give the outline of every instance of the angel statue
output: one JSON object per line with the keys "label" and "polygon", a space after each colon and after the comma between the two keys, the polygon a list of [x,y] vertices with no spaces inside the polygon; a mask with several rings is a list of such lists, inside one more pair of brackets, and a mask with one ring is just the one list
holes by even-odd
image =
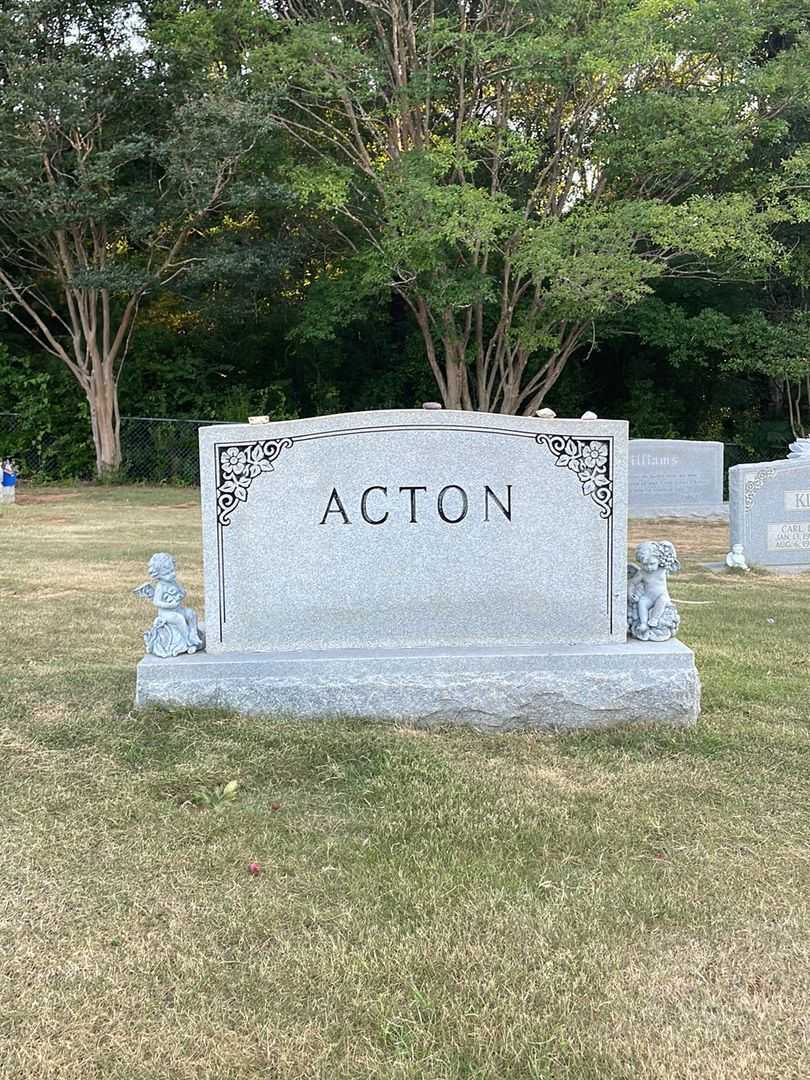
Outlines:
{"label": "angel statue", "polygon": [[157,553],[149,560],[148,573],[155,583],[147,582],[133,590],[136,595],[151,600],[158,610],[152,626],[144,635],[146,653],[164,658],[173,657],[186,653],[192,654],[203,648],[203,641],[194,610],[181,605],[187,593],[176,577],[176,562],[174,557],[167,553]]}
{"label": "angel statue", "polygon": [[733,569],[739,569],[748,572],[750,568],[745,560],[744,547],[741,543],[735,543],[725,557],[725,563],[728,568]]}
{"label": "angel statue", "polygon": [[675,636],[680,622],[680,618],[668,592],[667,574],[679,571],[680,567],[673,544],[668,541],[645,541],[638,546],[635,553],[637,563],[628,563],[628,631],[631,636],[642,641],[665,641]]}

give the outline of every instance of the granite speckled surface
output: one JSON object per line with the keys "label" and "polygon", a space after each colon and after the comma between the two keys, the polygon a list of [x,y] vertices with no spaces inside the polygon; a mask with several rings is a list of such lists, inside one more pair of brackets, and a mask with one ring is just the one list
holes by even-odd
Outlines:
{"label": "granite speckled surface", "polygon": [[624,641],[626,616],[627,422],[558,420],[421,409],[346,414],[262,425],[211,426],[200,429],[206,630],[209,653],[249,650],[270,652],[350,648],[479,647]]}
{"label": "granite speckled surface", "polygon": [[728,514],[723,502],[724,446],[723,442],[667,439],[634,439],[629,442],[628,462],[629,508],[631,517],[723,517]]}
{"label": "granite speckled surface", "polygon": [[794,458],[770,462],[739,465],[729,469],[730,519],[730,544],[743,544],[747,564],[787,573],[810,570],[810,464]]}
{"label": "granite speckled surface", "polygon": [[428,409],[349,414],[280,423],[207,427],[200,432],[207,653],[167,660],[148,656],[138,665],[136,702],[220,707],[250,713],[374,718],[419,726],[467,725],[484,731],[534,730],[550,732],[640,724],[690,725],[699,713],[700,687],[692,652],[678,641],[647,643],[626,640],[627,424],[623,421],[542,419]]}
{"label": "granite speckled surface", "polygon": [[138,666],[136,703],[142,705],[154,703],[220,707],[246,713],[279,713],[307,719],[331,716],[366,717],[419,726],[465,725],[484,731],[533,730],[551,732],[655,724],[683,727],[694,724],[700,708],[700,686],[691,650],[676,640],[660,643],[631,642],[596,646],[548,647],[541,649],[332,651],[327,653],[194,655],[166,661],[146,656]]}

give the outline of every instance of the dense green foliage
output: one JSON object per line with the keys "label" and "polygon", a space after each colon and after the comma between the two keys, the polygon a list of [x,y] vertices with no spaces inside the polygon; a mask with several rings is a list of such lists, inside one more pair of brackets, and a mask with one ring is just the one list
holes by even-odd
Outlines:
{"label": "dense green foliage", "polygon": [[116,464],[115,448],[100,451],[105,409],[114,438],[122,415],[234,419],[265,411],[279,418],[340,410],[406,406],[438,396],[449,406],[532,413],[542,402],[569,416],[585,410],[629,418],[634,436],[718,438],[734,444],[734,459],[779,456],[792,432],[803,432],[810,403],[810,258],[807,235],[810,212],[810,10],[787,0],[551,2],[492,0],[412,7],[395,0],[281,0],[153,0],[131,5],[105,0],[6,0],[0,6],[0,270],[6,314],[0,316],[0,409],[22,414],[13,434],[0,416],[0,450],[37,447],[36,465],[49,476],[76,475]]}

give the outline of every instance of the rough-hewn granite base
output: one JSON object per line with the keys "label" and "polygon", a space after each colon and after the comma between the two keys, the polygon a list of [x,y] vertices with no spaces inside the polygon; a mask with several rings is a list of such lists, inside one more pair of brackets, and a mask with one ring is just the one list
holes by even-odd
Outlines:
{"label": "rough-hewn granite base", "polygon": [[242,653],[184,656],[169,661],[147,656],[138,664],[136,704],[170,704],[225,707],[245,713],[283,713],[300,717],[346,716],[388,720],[417,726],[464,725],[487,731],[523,730],[564,731],[644,724],[684,727],[695,723],[700,709],[700,686],[692,652],[680,642],[648,643],[633,641],[623,644],[477,650],[391,650],[280,654]]}
{"label": "rough-hewn granite base", "polygon": [[678,507],[663,507],[647,508],[630,506],[628,517],[632,520],[646,520],[662,518],[679,518],[699,520],[729,520],[729,503],[702,506]]}

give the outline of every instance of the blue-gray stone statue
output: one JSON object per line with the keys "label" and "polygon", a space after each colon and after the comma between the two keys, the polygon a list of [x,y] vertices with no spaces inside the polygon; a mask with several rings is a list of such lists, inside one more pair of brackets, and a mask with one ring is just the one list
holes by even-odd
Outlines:
{"label": "blue-gray stone statue", "polygon": [[676,636],[680,618],[668,592],[667,575],[679,571],[680,567],[674,546],[670,541],[645,541],[638,546],[635,553],[637,562],[628,564],[628,634],[641,641],[664,641]]}
{"label": "blue-gray stone statue", "polygon": [[744,547],[741,543],[734,543],[725,558],[725,563],[728,568],[733,569],[739,569],[748,572],[750,568],[745,560]]}
{"label": "blue-gray stone statue", "polygon": [[158,611],[152,626],[144,635],[145,653],[164,658],[174,657],[186,653],[193,654],[203,648],[203,640],[194,609],[182,605],[187,592],[176,578],[176,561],[172,555],[163,552],[154,554],[148,563],[148,572],[153,581],[147,582],[134,590],[135,595],[151,600]]}

